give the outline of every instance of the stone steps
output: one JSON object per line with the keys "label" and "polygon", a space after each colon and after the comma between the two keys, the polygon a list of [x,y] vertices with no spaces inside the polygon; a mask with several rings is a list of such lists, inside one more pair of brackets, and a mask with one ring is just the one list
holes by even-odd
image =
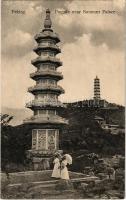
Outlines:
{"label": "stone steps", "polygon": [[[51,180],[49,181],[40,181],[25,183],[18,183],[10,184],[8,185],[8,189],[9,191],[16,190],[22,190],[22,188],[23,187],[24,189],[23,190],[27,190],[26,189],[29,191],[35,190],[36,191],[37,189],[38,193],[40,190],[40,193],[43,189],[44,191],[46,190],[51,191],[49,190],[54,190],[59,181],[60,180]],[[99,179],[96,177],[86,177],[84,178],[77,178],[71,179],[71,182],[74,183],[87,183],[87,184],[91,181],[95,181]]]}
{"label": "stone steps", "polygon": [[[6,190],[7,188],[7,193],[15,199],[14,196],[16,192],[16,194],[17,198],[22,199],[20,198],[29,199],[61,199],[65,196],[66,199],[72,199],[76,197],[77,199],[80,195],[75,188],[72,185],[77,183],[77,185],[83,183],[87,183],[87,184],[91,181],[97,181],[98,179],[97,177],[93,176],[87,176],[80,173],[76,173],[71,172],[70,175],[70,177],[72,177],[71,174],[73,173],[73,178],[70,179],[73,184],[70,184],[67,188],[67,186],[65,182],[60,181],[60,179],[54,179],[49,176],[51,175],[50,171],[46,172],[42,173],[44,172],[36,173],[38,172],[22,173],[16,174],[11,174],[11,178],[10,183],[7,185]],[[49,178],[45,180],[42,179],[44,179],[44,175],[48,176]],[[19,177],[23,175],[23,179]],[[39,179],[38,176],[38,175],[40,175]],[[25,182],[23,181],[26,180]],[[26,178],[25,176],[26,174]],[[31,174],[31,178],[30,176]]]}
{"label": "stone steps", "polygon": [[53,192],[51,191],[55,191],[56,184],[54,183],[52,184],[46,184],[40,185],[36,185],[28,189],[28,192],[33,192],[31,191],[38,192],[44,192],[45,194],[48,193],[46,194],[51,193]]}
{"label": "stone steps", "polygon": [[[23,172],[9,173],[9,178],[10,184],[26,183],[30,182],[49,181],[47,180],[52,181],[53,179],[51,178],[52,170],[45,170],[41,171],[29,171]],[[75,177],[80,178],[86,177],[85,176],[85,175],[81,173],[73,172],[69,171],[70,179],[77,178]],[[5,173],[1,173],[1,178],[2,182],[6,181],[7,179],[7,177]]]}
{"label": "stone steps", "polygon": [[[94,176],[88,176],[84,178],[75,178],[71,179],[71,182],[74,182],[72,183],[77,182],[88,182],[92,181],[99,180],[99,178]],[[24,183],[30,183],[34,185],[42,185],[46,183],[46,184],[55,183],[56,183],[60,180],[50,180],[48,181],[41,181],[27,182]],[[15,183],[13,184],[9,184],[10,187],[14,186],[18,186],[24,184],[22,183]]]}
{"label": "stone steps", "polygon": [[[61,191],[63,191],[67,190],[68,196],[69,196],[74,192],[73,188],[71,191],[71,188],[67,188],[62,187],[62,184],[59,179],[55,179],[51,178],[52,171],[50,170],[46,170],[48,171],[37,171],[13,173],[9,174],[9,184],[7,184],[7,187],[8,193],[13,195],[15,192],[16,190],[19,195],[22,193],[31,198],[33,194],[33,196],[39,194],[42,196],[46,197],[54,195],[54,199],[56,199],[55,196],[60,195]],[[87,183],[87,185],[90,181],[94,181],[98,180],[98,178],[94,176],[87,176],[83,174],[74,172],[69,172],[71,182],[76,184],[77,182],[77,185],[83,183]],[[6,183],[7,180],[4,173],[4,175],[2,179],[2,184]],[[30,193],[31,197],[29,196]]]}

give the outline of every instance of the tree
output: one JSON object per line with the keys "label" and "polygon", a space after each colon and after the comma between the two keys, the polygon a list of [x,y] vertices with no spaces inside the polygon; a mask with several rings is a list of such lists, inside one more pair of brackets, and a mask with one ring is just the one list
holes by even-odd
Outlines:
{"label": "tree", "polygon": [[8,125],[13,118],[13,116],[9,116],[8,114],[0,114],[1,118],[0,119],[1,126],[8,126]]}

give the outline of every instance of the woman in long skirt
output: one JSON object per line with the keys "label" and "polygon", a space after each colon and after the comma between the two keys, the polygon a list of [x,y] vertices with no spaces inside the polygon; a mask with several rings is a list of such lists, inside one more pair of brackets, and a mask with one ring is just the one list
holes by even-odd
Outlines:
{"label": "woman in long skirt", "polygon": [[65,156],[63,156],[61,164],[61,179],[68,180],[69,180],[69,175],[67,167],[68,162],[67,161]]}
{"label": "woman in long skirt", "polygon": [[51,177],[58,178],[60,178],[60,159],[59,155],[55,155],[55,158],[53,162],[54,166],[53,170],[52,175]]}

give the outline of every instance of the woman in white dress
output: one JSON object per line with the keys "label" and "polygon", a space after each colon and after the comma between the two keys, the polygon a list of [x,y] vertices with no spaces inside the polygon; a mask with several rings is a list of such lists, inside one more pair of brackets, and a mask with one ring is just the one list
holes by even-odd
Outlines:
{"label": "woman in white dress", "polygon": [[55,158],[53,162],[54,166],[53,170],[52,175],[51,177],[58,178],[60,178],[60,156],[59,155],[55,155]]}
{"label": "woman in white dress", "polygon": [[68,180],[69,180],[69,175],[67,167],[68,162],[67,161],[66,156],[63,156],[61,163],[61,179]]}

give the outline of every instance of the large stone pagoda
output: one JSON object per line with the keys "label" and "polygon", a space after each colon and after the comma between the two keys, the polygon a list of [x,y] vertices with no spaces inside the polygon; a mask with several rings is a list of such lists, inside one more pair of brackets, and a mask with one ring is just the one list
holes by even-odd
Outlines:
{"label": "large stone pagoda", "polygon": [[62,62],[55,56],[62,51],[60,49],[57,45],[60,41],[59,36],[51,29],[52,23],[50,17],[50,11],[48,8],[46,11],[46,17],[44,23],[44,29],[40,33],[35,36],[35,39],[37,43],[37,47],[34,48],[34,52],[39,56],[30,63],[35,66],[37,70],[33,73],[29,74],[31,78],[36,81],[36,85],[32,87],[28,88],[28,92],[32,93],[34,96],[34,100],[25,105],[32,110],[34,114],[31,118],[24,120],[24,123],[30,124],[32,128],[32,149],[28,151],[29,155],[32,159],[33,165],[35,170],[45,169],[49,169],[49,161],[51,157],[55,152],[59,150],[59,133],[61,132],[62,126],[68,123],[68,121],[58,115],[58,109],[65,106],[58,100],[58,96],[64,92],[63,88],[57,84],[59,80],[63,79],[62,73],[57,71],[58,67],[62,66]]}

